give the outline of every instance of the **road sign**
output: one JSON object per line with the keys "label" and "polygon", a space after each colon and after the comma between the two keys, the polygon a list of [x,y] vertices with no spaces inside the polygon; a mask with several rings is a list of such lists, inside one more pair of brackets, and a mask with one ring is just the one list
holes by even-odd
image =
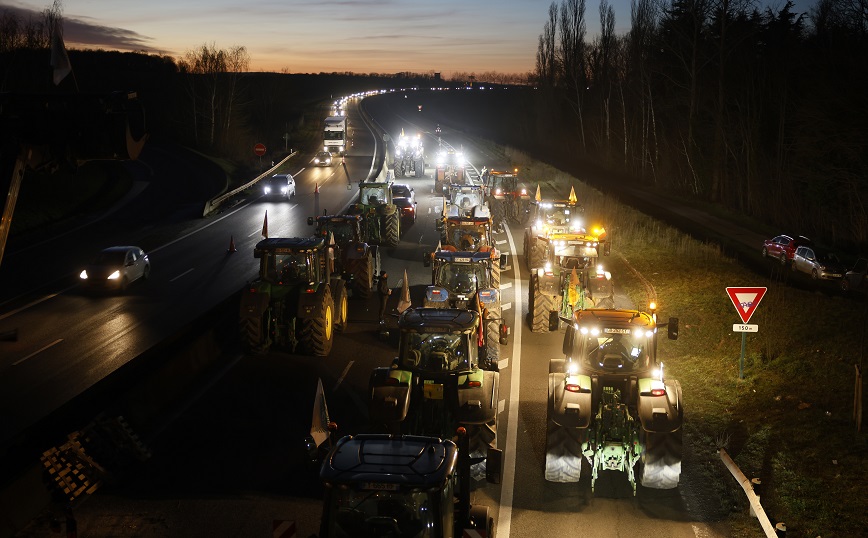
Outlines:
{"label": "road sign", "polygon": [[767,287],[727,287],[726,291],[737,311],[743,323],[747,324],[755,311],[767,290]]}
{"label": "road sign", "polygon": [[733,324],[733,332],[758,332],[758,325],[754,324]]}
{"label": "road sign", "polygon": [[254,153],[258,156],[263,156],[266,152],[266,147],[265,145],[261,143],[257,143],[254,147]]}

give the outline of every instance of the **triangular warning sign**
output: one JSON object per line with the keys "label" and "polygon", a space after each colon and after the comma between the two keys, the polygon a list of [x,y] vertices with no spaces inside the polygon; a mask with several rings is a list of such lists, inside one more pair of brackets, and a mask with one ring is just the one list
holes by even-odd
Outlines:
{"label": "triangular warning sign", "polygon": [[727,287],[726,290],[728,295],[736,309],[743,323],[747,324],[767,291],[767,287]]}

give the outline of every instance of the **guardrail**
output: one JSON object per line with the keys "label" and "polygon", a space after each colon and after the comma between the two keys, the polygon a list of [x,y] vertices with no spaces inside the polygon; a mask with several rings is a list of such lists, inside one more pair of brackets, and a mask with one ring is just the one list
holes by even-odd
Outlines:
{"label": "guardrail", "polygon": [[206,201],[203,212],[203,218],[217,209],[228,199],[249,188],[265,177],[271,174],[292,157],[298,154],[297,150],[292,152],[279,162],[249,182],[237,188]]}
{"label": "guardrail", "polygon": [[754,482],[748,479],[741,471],[728,454],[725,449],[721,448],[719,452],[721,459],[734,478],[738,481],[745,493],[750,504],[751,510],[751,514],[758,519],[767,538],[784,538],[786,535],[786,525],[780,522],[773,526],[760,503],[760,498],[753,489]]}
{"label": "guardrail", "polygon": [[[364,98],[358,108],[363,119],[374,132],[374,134],[378,141],[377,146],[382,148],[382,157],[377,171],[373,176],[379,181],[388,181],[387,171],[390,167],[391,159],[390,160],[391,150],[391,138],[387,137],[387,133],[371,115],[367,111],[364,105]],[[380,144],[382,141],[382,147]]]}

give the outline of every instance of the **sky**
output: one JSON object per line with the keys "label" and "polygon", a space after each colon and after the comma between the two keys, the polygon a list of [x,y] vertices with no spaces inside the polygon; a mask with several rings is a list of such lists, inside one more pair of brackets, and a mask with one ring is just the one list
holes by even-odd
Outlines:
{"label": "sky", "polygon": [[[550,0],[261,0],[252,2],[245,0],[63,0],[64,40],[67,48],[142,51],[178,57],[207,43],[221,49],[245,46],[251,58],[250,70],[294,73],[353,72],[357,73],[440,72],[447,77],[454,72],[478,72],[524,73],[534,70],[538,39],[546,19]],[[26,19],[51,7],[52,0],[0,0],[0,11],[9,10]],[[609,0],[615,9],[616,33],[623,34],[629,29],[630,0]],[[588,41],[599,31],[599,0],[585,0]]]}

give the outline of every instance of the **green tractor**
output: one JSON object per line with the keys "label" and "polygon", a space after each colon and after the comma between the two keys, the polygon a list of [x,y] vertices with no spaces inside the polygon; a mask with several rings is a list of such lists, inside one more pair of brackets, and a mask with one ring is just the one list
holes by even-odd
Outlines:
{"label": "green tractor", "polygon": [[358,201],[349,207],[348,214],[361,216],[361,237],[370,244],[383,245],[393,248],[397,246],[400,239],[400,228],[401,214],[398,207],[393,203],[392,198],[391,182],[361,182]]}
{"label": "green tractor", "polygon": [[390,433],[433,436],[451,438],[460,426],[467,431],[469,446],[468,454],[473,459],[472,478],[479,481],[485,475],[485,456],[490,448],[496,448],[496,422],[499,393],[499,372],[481,368],[479,362],[480,317],[477,311],[451,308],[417,308],[404,311],[397,320],[400,333],[399,354],[391,366],[374,368],[369,381],[369,415],[374,426],[385,426]]}
{"label": "green tractor", "polygon": [[335,264],[331,271],[341,275],[355,294],[364,299],[368,298],[372,295],[376,276],[380,270],[380,255],[378,245],[368,245],[362,236],[362,217],[358,215],[331,215],[331,216],[308,217],[308,225],[316,224],[316,235],[325,239],[333,238],[335,250],[334,256]]}
{"label": "green tractor", "polygon": [[331,274],[328,261],[328,245],[323,237],[313,238],[268,238],[261,241],[254,247],[254,257],[260,260],[259,277],[244,288],[241,295],[239,319],[242,343],[253,352],[267,353],[273,346],[295,352],[324,357],[331,352],[334,330],[343,330],[347,322],[347,295],[343,280]]}

